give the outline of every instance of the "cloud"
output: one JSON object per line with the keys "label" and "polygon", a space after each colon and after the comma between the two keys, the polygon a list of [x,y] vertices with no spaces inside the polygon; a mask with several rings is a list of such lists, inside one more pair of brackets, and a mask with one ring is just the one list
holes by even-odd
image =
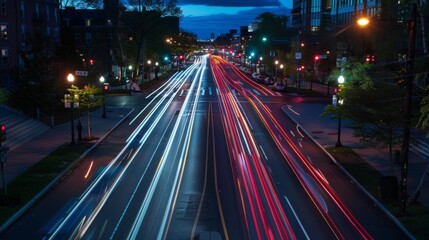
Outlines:
{"label": "cloud", "polygon": [[240,26],[247,26],[251,23],[256,21],[256,17],[265,12],[271,12],[275,14],[282,14],[289,15],[290,9],[282,7],[283,8],[275,7],[269,8],[254,8],[252,9],[239,11],[237,14],[214,14],[203,16],[186,16],[182,18],[181,23],[181,27],[186,31],[191,32],[197,34],[199,39],[208,39],[213,32],[216,38],[219,34],[228,33],[230,29],[236,29],[239,33],[240,29]]}
{"label": "cloud", "polygon": [[281,4],[279,0],[179,0],[178,5],[200,5],[213,6],[234,7],[253,7],[272,6],[281,6]]}

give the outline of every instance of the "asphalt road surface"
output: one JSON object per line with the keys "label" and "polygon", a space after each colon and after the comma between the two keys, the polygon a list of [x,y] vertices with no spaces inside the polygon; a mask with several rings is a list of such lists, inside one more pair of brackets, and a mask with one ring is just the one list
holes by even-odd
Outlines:
{"label": "asphalt road surface", "polygon": [[12,225],[0,235],[0,239],[219,239],[408,239],[407,235],[361,192],[318,146],[311,141],[280,109],[289,102],[304,101],[302,97],[289,96],[285,93],[274,92],[268,87],[257,83],[241,72],[233,65],[218,56],[201,56],[183,70],[176,73],[159,88],[149,94],[116,97],[109,100],[109,105],[125,105],[136,109],[125,122],[112,132],[79,166]]}

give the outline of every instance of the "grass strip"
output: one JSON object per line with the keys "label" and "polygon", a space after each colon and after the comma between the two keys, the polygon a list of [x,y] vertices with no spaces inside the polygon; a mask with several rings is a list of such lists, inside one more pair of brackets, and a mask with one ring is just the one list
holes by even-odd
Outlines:
{"label": "grass strip", "polygon": [[381,200],[379,190],[380,180],[383,175],[381,174],[357,154],[350,148],[344,147],[339,148],[335,147],[329,147],[325,149],[335,158],[335,160],[339,163],[370,193],[388,209],[417,239],[428,239],[429,233],[429,229],[427,224],[429,221],[429,209],[419,203],[411,203],[407,205],[407,214],[403,216],[398,216],[400,202],[399,200],[386,202]]}
{"label": "grass strip", "polygon": [[91,144],[78,144],[73,146],[66,144],[57,149],[27,170],[25,173],[18,177],[9,184],[8,185],[8,194],[14,199],[19,199],[19,203],[12,207],[4,206],[0,206],[0,226],[4,223],[14,214],[33,198],[57,177],[61,173],[70,166],[71,163],[80,157],[87,148],[91,146]]}

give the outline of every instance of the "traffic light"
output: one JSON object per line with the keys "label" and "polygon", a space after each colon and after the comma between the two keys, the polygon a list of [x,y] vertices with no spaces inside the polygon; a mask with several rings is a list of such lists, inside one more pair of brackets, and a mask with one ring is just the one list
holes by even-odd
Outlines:
{"label": "traffic light", "polygon": [[1,124],[0,129],[0,140],[1,142],[6,140],[6,126],[3,124]]}
{"label": "traffic light", "polygon": [[366,63],[374,63],[375,61],[375,55],[367,55],[365,58]]}
{"label": "traffic light", "polygon": [[319,61],[320,60],[320,56],[319,55],[315,55],[314,58],[315,61]]}
{"label": "traffic light", "polygon": [[182,56],[181,54],[179,57],[179,60],[183,60],[184,58],[183,54]]}
{"label": "traffic light", "polygon": [[104,91],[107,92],[109,88],[109,86],[108,85],[104,85],[103,88]]}
{"label": "traffic light", "polygon": [[89,59],[89,63],[91,66],[94,65],[94,59]]}

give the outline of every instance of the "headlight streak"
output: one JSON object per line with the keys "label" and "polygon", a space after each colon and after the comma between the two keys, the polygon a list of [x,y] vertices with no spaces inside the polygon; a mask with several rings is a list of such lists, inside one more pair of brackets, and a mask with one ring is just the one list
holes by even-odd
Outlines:
{"label": "headlight streak", "polygon": [[[127,239],[136,239],[140,228],[146,215],[146,213],[152,199],[157,186],[166,163],[166,160],[171,151],[172,146],[174,140],[177,135],[179,126],[182,118],[184,114],[186,106],[188,106],[188,102],[190,101],[191,95],[187,95],[182,107],[179,113],[178,119],[175,124],[166,147],[158,165],[157,169],[153,178],[151,182],[148,190],[143,201],[132,226],[128,234]],[[171,197],[169,200],[169,206],[166,206],[166,209],[171,209]],[[191,89],[194,89],[196,80],[194,80],[191,85]],[[200,67],[196,76],[201,73],[201,67]],[[165,224],[165,213],[164,215],[162,224]],[[179,167],[184,159],[180,158]],[[160,228],[159,232],[163,231],[164,226]],[[177,173],[176,175],[175,183],[177,186]],[[175,190],[176,188],[174,185],[173,187]]]}
{"label": "headlight streak", "polygon": [[310,240],[310,238],[307,233],[304,226],[302,224],[298,216],[295,211],[290,202],[286,196],[284,196],[285,199],[294,216],[303,232],[306,238],[306,239]]}
{"label": "headlight streak", "polygon": [[[123,211],[120,218],[115,227],[109,239],[112,240],[124,217],[126,212],[128,211],[129,206],[134,198],[135,195],[138,191],[139,187],[141,184],[143,180],[143,179],[146,175],[146,173],[154,158],[154,156],[159,148],[161,142],[159,142],[152,155],[148,163],[139,180],[134,190],[132,195],[130,197],[126,206]],[[169,122],[162,135],[161,139],[163,139],[167,132],[168,128],[168,126],[170,126],[174,118],[174,116],[172,116]]]}
{"label": "headlight streak", "polygon": [[[220,106],[224,113],[223,117],[227,127],[231,133],[234,133],[238,128],[241,133],[242,137],[232,134],[232,142],[232,147],[238,149],[230,152],[241,152],[242,144],[239,143],[242,141],[251,142],[252,146],[249,156],[254,160],[250,162],[247,156],[241,154],[237,157],[244,166],[238,169],[241,173],[241,176],[247,176],[243,182],[247,199],[251,205],[256,204],[258,207],[259,214],[256,218],[254,207],[250,208],[253,218],[255,227],[258,234],[258,239],[262,236],[259,229],[258,218],[264,228],[266,238],[273,238],[273,229],[269,227],[266,211],[269,211],[276,231],[276,235],[281,238],[295,238],[288,221],[281,207],[281,205],[273,186],[270,177],[261,161],[258,148],[246,123],[239,110],[237,103],[230,94],[223,94],[228,92],[229,88],[225,84],[223,79],[222,71],[220,72],[214,67],[212,69],[218,87],[221,92],[220,96],[222,99]],[[255,163],[254,167],[259,180],[266,180],[260,182],[261,191],[264,192],[264,198],[266,199],[268,208],[262,207],[261,197],[255,179],[253,171],[250,171],[251,163]],[[217,58],[214,58],[213,62],[217,63]],[[232,121],[226,119],[236,119]],[[250,190],[250,185],[254,187]],[[244,172],[245,168],[249,170]],[[255,204],[251,202],[256,201]],[[211,66],[216,66],[215,64]]]}
{"label": "headlight streak", "polygon": [[91,161],[90,165],[85,176],[84,177],[85,179],[88,178],[90,172],[92,168],[93,164],[94,161]]}
{"label": "headlight streak", "polygon": [[301,127],[298,123],[296,126],[296,130],[302,139],[304,136],[304,134],[299,130]]}
{"label": "headlight streak", "polygon": [[[176,95],[180,88],[184,85],[185,81],[183,81],[185,78],[191,75],[193,71],[188,70],[184,72],[178,76],[175,80],[171,82],[172,86],[167,91],[156,104],[141,123],[138,126],[128,138],[125,142],[132,141],[135,137],[141,130],[155,113],[162,104],[163,104],[167,97],[166,95],[170,94],[173,92],[174,88],[177,88],[175,92],[174,91],[174,95]],[[157,99],[163,92],[162,90],[161,92],[156,95],[137,115],[129,124],[131,125],[134,121],[139,116],[149,107],[151,103]],[[170,96],[168,103],[164,108],[164,109],[169,106],[169,103],[171,103],[174,97],[173,95],[171,98]],[[190,66],[192,67],[187,68],[192,70],[195,69],[195,66]]]}
{"label": "headlight streak", "polygon": [[295,114],[299,116],[300,116],[300,114],[291,108],[294,108],[290,105],[287,105],[288,109]]}
{"label": "headlight streak", "polygon": [[[79,200],[73,208],[60,224],[57,226],[55,230],[48,232],[52,232],[52,235],[48,237],[50,238],[48,239],[54,239],[59,232],[71,218],[75,212],[77,212],[80,207],[95,188],[101,181],[108,172],[125,152],[126,151],[128,150],[129,144],[127,144],[115,158],[108,164],[103,172],[96,178],[82,195],[79,199]],[[132,149],[130,152],[131,153]]]}
{"label": "headlight streak", "polygon": [[[71,211],[57,227],[55,230],[49,232],[53,232],[49,239],[54,239],[59,232],[65,225],[70,219],[77,210],[83,203],[87,198],[92,191],[100,182],[107,173],[113,167],[119,159],[129,148],[132,142],[133,141],[128,141],[126,145],[122,149],[118,155],[109,163],[101,174],[96,178],[82,195],[79,199],[79,201]],[[89,227],[93,220],[100,210],[119,182],[128,167],[133,160],[136,155],[140,150],[144,144],[141,144],[138,149],[134,153],[132,158],[127,162],[127,164],[115,180],[113,184],[110,188],[104,195],[99,203],[96,208],[86,222],[82,230],[81,229],[81,237]],[[133,151],[132,148],[128,156]]]}
{"label": "headlight streak", "polygon": [[[167,207],[166,206],[160,229],[159,230],[157,239],[165,239],[167,236],[166,226],[170,226],[171,221],[179,192],[187,160],[194,124],[197,111],[197,107],[200,95],[200,91],[202,82],[202,78],[204,74],[206,59],[204,56],[204,61],[195,78],[192,84],[191,89],[195,89],[193,85],[197,82],[196,79],[199,74],[199,79],[195,97],[193,103],[190,105],[192,106],[191,115],[189,118],[189,123],[187,124],[187,128],[184,145],[180,157],[180,162],[176,174],[174,181],[173,188],[176,191],[171,191],[170,194]],[[182,106],[186,107],[187,103]]]}

